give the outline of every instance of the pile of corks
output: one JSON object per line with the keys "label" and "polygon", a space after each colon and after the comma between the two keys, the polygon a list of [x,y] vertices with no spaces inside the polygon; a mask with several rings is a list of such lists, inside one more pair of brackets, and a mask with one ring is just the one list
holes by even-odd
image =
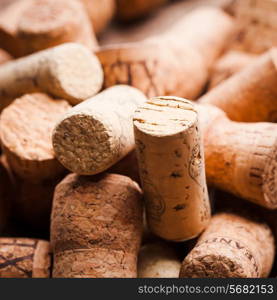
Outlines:
{"label": "pile of corks", "polygon": [[[277,276],[274,270],[275,250],[277,243],[277,123],[277,47],[277,2],[273,0],[192,1],[148,0],[11,0],[2,2],[0,10],[0,168],[0,277],[27,278],[121,278],[236,277],[247,278]],[[163,28],[154,34],[145,33],[152,19],[152,27]],[[175,21],[169,21],[167,11],[179,11]],[[132,35],[140,26],[142,39],[134,40]],[[120,42],[112,38],[115,31],[125,37]],[[110,42],[98,43],[110,35]]]}

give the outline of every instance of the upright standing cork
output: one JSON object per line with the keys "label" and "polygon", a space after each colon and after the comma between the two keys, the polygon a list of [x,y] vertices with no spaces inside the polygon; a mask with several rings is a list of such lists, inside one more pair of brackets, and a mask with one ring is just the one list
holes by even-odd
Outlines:
{"label": "upright standing cork", "polygon": [[132,121],[133,114],[138,105],[141,105],[146,99],[144,95],[138,90],[132,87],[122,85],[113,87],[72,108],[60,121],[57,125],[53,133],[53,145],[56,156],[61,163],[68,169],[78,174],[85,175],[91,175],[99,173],[106,170],[119,161],[131,151],[134,149],[134,139]]}
{"label": "upright standing cork", "polygon": [[50,251],[49,242],[41,240],[30,239],[24,238],[0,238],[0,278],[48,278],[50,275]]}
{"label": "upright standing cork", "polygon": [[127,177],[114,174],[103,174],[92,177],[87,177],[70,174],[57,187],[55,192],[51,222],[51,242],[54,253],[54,262],[53,277],[80,278],[103,278],[137,277],[137,257],[140,245],[142,232],[142,212],[141,191],[136,183]]}
{"label": "upright standing cork", "polygon": [[29,94],[17,99],[10,105],[4,109],[0,117],[0,138],[3,150],[11,167],[16,174],[23,178],[35,181],[39,181],[44,179],[55,178],[64,172],[64,167],[56,160],[52,146],[51,140],[52,132],[58,119],[72,107],[64,100],[54,100],[45,94],[37,93]]}
{"label": "upright standing cork", "polygon": [[29,56],[15,60],[7,64],[0,66],[0,111],[5,107],[11,103],[14,99],[27,93],[38,92],[44,92],[60,98],[68,100],[71,104],[76,104],[94,95],[101,89],[103,80],[103,74],[101,66],[98,60],[88,49],[81,45],[73,43],[67,43],[62,45],[38,52]]}
{"label": "upright standing cork", "polygon": [[138,263],[138,278],[178,278],[181,266],[181,262],[174,248],[170,246],[163,242],[157,242],[155,243],[147,244],[142,247],[139,254]]}
{"label": "upright standing cork", "polygon": [[274,240],[271,230],[266,224],[247,217],[229,213],[221,213],[213,216],[210,224],[204,233],[202,234],[195,247],[183,261],[180,273],[180,277],[190,277],[199,278],[208,277],[221,278],[219,277],[228,278],[236,277],[243,278],[267,277],[271,270],[275,254],[274,247]]}
{"label": "upright standing cork", "polygon": [[198,114],[193,104],[189,101],[181,98],[171,97],[158,97],[150,100],[143,106],[138,108],[134,116],[134,129],[138,161],[140,170],[140,175],[145,197],[147,220],[151,231],[164,239],[176,241],[182,241],[194,238],[202,232],[208,224],[210,217],[210,208],[205,178],[204,156],[200,130],[198,122]]}
{"label": "upright standing cork", "polygon": [[253,63],[218,86],[200,98],[200,103],[208,103],[217,106],[225,111],[230,119],[235,121],[250,122],[277,122],[277,103],[276,99],[277,95],[277,48],[274,48],[258,58]]}
{"label": "upright standing cork", "polygon": [[198,10],[185,17],[181,22],[165,33],[140,42],[110,45],[102,48],[96,53],[102,64],[105,76],[104,86],[109,87],[119,83],[131,85],[141,90],[149,97],[164,95],[172,95],[189,98],[190,99],[197,98],[203,89],[208,79],[209,70],[213,62],[221,53],[234,29],[234,24],[231,18],[222,11],[217,9],[208,8]]}
{"label": "upright standing cork", "polygon": [[277,175],[276,163],[277,153],[277,125],[272,123],[240,123],[230,121],[222,110],[210,105],[199,105],[198,109],[199,113],[199,118],[204,138],[205,160],[207,180],[209,184],[224,190],[272,210],[277,208],[277,189],[276,185]]}

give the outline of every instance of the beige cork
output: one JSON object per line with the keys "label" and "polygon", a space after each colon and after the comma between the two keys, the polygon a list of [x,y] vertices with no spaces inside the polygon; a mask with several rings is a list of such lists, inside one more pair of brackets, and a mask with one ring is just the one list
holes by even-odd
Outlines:
{"label": "beige cork", "polygon": [[12,60],[12,56],[2,49],[0,49],[0,65],[5,64],[3,63],[7,63],[7,62]]}
{"label": "beige cork", "polygon": [[10,105],[4,109],[0,117],[0,138],[4,152],[10,165],[14,172],[22,178],[28,179],[34,181],[39,181],[45,179],[55,178],[64,172],[64,167],[56,160],[51,142],[52,132],[58,119],[62,117],[71,107],[66,100],[54,100],[45,94],[37,93],[29,94],[17,99]]}
{"label": "beige cork", "polygon": [[230,121],[222,110],[210,105],[203,105],[198,107],[199,113],[199,118],[204,137],[205,160],[207,180],[209,184],[270,209],[277,209],[277,191],[276,187],[277,177],[276,166],[277,144],[277,125],[273,123],[242,123]]}
{"label": "beige cork", "polygon": [[251,64],[256,60],[258,56],[257,55],[244,52],[240,51],[230,50],[219,59],[215,64],[212,69],[208,89],[212,89],[224,81],[240,71]]}
{"label": "beige cork", "polygon": [[227,40],[233,31],[234,25],[232,19],[221,11],[216,9],[202,9],[199,11],[193,12],[183,20],[167,32],[141,42],[117,44],[106,46],[96,52],[96,53],[102,64],[105,76],[104,86],[107,87],[117,84],[126,84],[131,85],[141,90],[149,97],[165,95],[173,95],[192,99],[197,98],[203,89],[208,79],[209,68],[217,57],[218,57],[228,41]]}
{"label": "beige cork", "polygon": [[53,277],[78,278],[102,278],[137,277],[137,257],[141,241],[142,229],[142,210],[141,191],[136,183],[127,177],[120,175],[107,173],[91,177],[79,176],[74,174],[68,175],[57,187],[55,191],[51,221],[51,243],[54,253],[54,262]]}
{"label": "beige cork", "polygon": [[205,177],[204,156],[197,111],[191,102],[185,99],[167,96],[154,98],[148,101],[145,105],[138,108],[134,116],[134,128],[137,154],[140,171],[140,175],[145,197],[147,219],[151,232],[167,240],[182,241],[196,237],[203,231],[208,224],[210,217],[210,208]]}
{"label": "beige cork", "polygon": [[274,240],[270,228],[264,223],[259,222],[250,218],[230,213],[221,213],[214,216],[213,217],[209,226],[199,239],[195,247],[183,261],[180,273],[180,277],[188,277],[201,278],[205,277],[222,278],[247,278],[266,277],[269,275],[273,262],[275,253],[274,248]]}
{"label": "beige cork", "polygon": [[116,4],[115,0],[82,0],[86,8],[91,21],[93,26],[93,29],[96,34],[100,34],[106,27],[109,24],[113,17],[116,9]]}
{"label": "beige cork", "polygon": [[200,103],[208,103],[217,106],[225,111],[230,119],[235,121],[250,122],[277,122],[277,104],[276,100],[277,94],[277,48],[273,48],[256,60],[250,65],[210,91],[200,99]]}
{"label": "beige cork", "polygon": [[168,1],[166,0],[150,0],[152,1],[146,0],[116,0],[117,6],[117,18],[121,20],[122,21],[129,21],[137,19],[142,17],[154,11],[163,5]]}
{"label": "beige cork", "polygon": [[173,247],[168,245],[164,242],[157,242],[155,243],[147,244],[142,247],[139,254],[138,261],[138,278],[178,278],[181,266],[181,262],[176,252]]}
{"label": "beige cork", "polygon": [[120,85],[110,88],[80,104],[71,109],[60,121],[57,125],[53,133],[53,145],[56,156],[61,163],[68,169],[78,174],[85,175],[94,175],[106,170],[119,161],[135,148],[132,121],[132,117],[134,112],[137,107],[146,101],[145,96],[138,90],[132,87]]}
{"label": "beige cork", "polygon": [[7,64],[0,66],[0,110],[11,103],[14,99],[27,93],[40,92],[48,93],[53,96],[68,100],[72,104],[76,104],[96,94],[101,89],[103,80],[103,72],[100,64],[97,58],[84,46],[74,43],[68,43],[45,50],[36,53],[13,61]]}
{"label": "beige cork", "polygon": [[50,251],[49,242],[41,240],[30,239],[24,238],[0,238],[0,278],[48,278],[50,275]]}

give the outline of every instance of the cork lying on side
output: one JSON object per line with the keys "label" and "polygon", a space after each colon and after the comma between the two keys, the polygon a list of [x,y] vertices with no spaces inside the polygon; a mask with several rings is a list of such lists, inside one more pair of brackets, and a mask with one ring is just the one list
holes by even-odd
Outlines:
{"label": "cork lying on side", "polygon": [[258,58],[250,65],[227,80],[222,83],[200,98],[200,103],[208,103],[217,106],[225,111],[231,120],[245,122],[277,122],[277,103],[276,99],[277,95],[277,48],[274,48],[269,51]]}
{"label": "cork lying on side", "polygon": [[41,240],[30,239],[24,238],[0,238],[0,278],[48,278],[50,275],[50,249],[49,242]]}
{"label": "cork lying on side", "polygon": [[241,278],[248,278],[267,277],[271,270],[275,254],[274,247],[274,240],[271,230],[266,224],[247,217],[229,213],[221,213],[214,216],[209,226],[199,239],[195,247],[183,261],[180,273],[180,277],[188,277],[201,278],[206,277],[221,278],[219,277],[228,278],[236,277]]}
{"label": "cork lying on side", "polygon": [[210,215],[210,208],[205,177],[204,156],[197,111],[191,102],[185,99],[167,96],[154,98],[137,109],[134,118],[134,129],[136,144],[136,148],[142,185],[146,202],[146,213],[150,230],[157,235],[167,240],[180,241],[191,239],[199,235],[209,223]]}
{"label": "cork lying on side", "polygon": [[53,96],[68,100],[72,104],[76,104],[96,94],[101,89],[103,80],[103,72],[100,64],[98,60],[88,49],[81,45],[73,43],[67,43],[62,45],[38,52],[29,56],[14,60],[7,64],[0,66],[0,111],[9,104],[16,98],[21,96],[26,93],[41,92],[48,93]]}
{"label": "cork lying on side", "polygon": [[56,160],[52,146],[51,135],[56,123],[71,107],[65,100],[54,100],[45,94],[37,93],[29,94],[17,99],[10,105],[4,109],[0,117],[0,138],[3,150],[6,156],[12,170],[22,178],[28,179],[34,181],[38,181],[46,179],[54,179],[65,171],[64,167]]}
{"label": "cork lying on side", "polygon": [[125,278],[137,276],[137,257],[141,241],[142,231],[142,210],[141,191],[136,183],[127,177],[114,174],[103,174],[92,177],[70,174],[56,187],[51,220],[51,243],[54,254],[54,260],[53,277],[80,278]]}
{"label": "cork lying on side", "polygon": [[110,88],[80,104],[71,109],[58,123],[53,133],[53,146],[57,159],[68,169],[78,174],[85,175],[90,175],[97,174],[106,170],[119,161],[134,149],[135,144],[134,139],[132,121],[133,114],[138,105],[141,105],[146,99],[144,95],[138,90],[132,87],[120,85]]}

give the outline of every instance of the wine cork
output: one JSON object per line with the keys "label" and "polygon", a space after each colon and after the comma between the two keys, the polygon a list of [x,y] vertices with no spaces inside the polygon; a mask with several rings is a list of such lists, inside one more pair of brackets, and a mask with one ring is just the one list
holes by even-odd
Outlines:
{"label": "wine cork", "polygon": [[41,92],[48,93],[56,97],[68,100],[72,104],[76,104],[96,94],[101,88],[103,80],[103,73],[99,61],[88,49],[81,45],[72,43],[68,43],[53,48],[41,51],[26,57],[15,60],[0,67],[0,111],[9,104],[16,98],[21,96],[26,93]]}
{"label": "wine cork", "polygon": [[258,56],[256,55],[240,51],[230,50],[218,60],[212,69],[208,89],[210,90],[212,89],[232,76],[251,64],[256,60]]}
{"label": "wine cork", "polygon": [[82,44],[90,49],[96,49],[98,45],[85,8],[81,2],[77,0],[61,0],[57,1],[53,0],[25,0],[23,1],[17,1],[8,6],[1,14],[0,29],[0,40],[3,40],[3,47],[17,57],[29,54],[64,43],[70,42],[74,42]]}
{"label": "wine cork", "polygon": [[255,220],[234,214],[228,213],[222,213],[214,215],[209,226],[199,239],[195,247],[183,261],[180,273],[180,277],[188,277],[201,278],[205,277],[222,278],[249,278],[266,277],[269,275],[274,259],[274,240],[271,230],[265,223],[261,223]]}
{"label": "wine cork", "polygon": [[87,177],[70,174],[56,187],[54,198],[51,222],[51,243],[54,253],[54,262],[53,277],[80,278],[124,278],[137,276],[137,257],[140,245],[142,232],[142,212],[141,191],[136,183],[127,177],[115,174],[103,174],[92,177]]}
{"label": "wine cork", "polygon": [[276,101],[277,93],[277,87],[276,83],[277,77],[276,65],[277,61],[277,49],[274,48],[263,55],[250,65],[227,80],[200,98],[200,102],[212,104],[220,108],[225,111],[230,119],[241,122],[276,122],[277,118],[277,105]]}
{"label": "wine cork", "polygon": [[157,243],[147,244],[141,248],[138,259],[138,278],[178,278],[181,266],[181,263],[175,250],[164,242],[155,242]]}
{"label": "wine cork", "polygon": [[34,181],[38,181],[46,179],[56,178],[65,171],[64,167],[56,160],[51,142],[52,132],[58,119],[72,107],[64,100],[54,100],[45,94],[37,93],[29,94],[17,99],[10,105],[4,109],[0,117],[0,138],[3,150],[12,169],[16,174],[22,178]]}
{"label": "wine cork", "polygon": [[100,34],[106,27],[112,19],[115,13],[116,7],[116,5],[115,0],[82,0],[86,8],[92,24],[93,26],[94,31],[96,34]]}
{"label": "wine cork", "polygon": [[146,211],[148,224],[151,231],[158,236],[168,240],[183,241],[196,237],[203,231],[208,224],[210,217],[210,208],[205,177],[204,157],[197,112],[192,103],[184,98],[168,97],[153,98],[144,105],[138,108],[134,116],[134,128],[137,154],[142,185],[146,202]]}
{"label": "wine cork", "polygon": [[152,1],[144,0],[117,0],[117,18],[121,20],[122,21],[129,21],[137,19],[146,15],[154,11],[158,8],[165,4],[168,0],[150,0]]}
{"label": "wine cork", "polygon": [[11,55],[7,53],[7,52],[2,49],[0,49],[0,65],[9,62],[7,61],[11,61],[12,59]]}
{"label": "wine cork", "polygon": [[50,275],[50,251],[49,242],[43,240],[39,240],[23,238],[0,238],[0,278],[48,278]]}
{"label": "wine cork", "polygon": [[240,197],[270,209],[277,209],[276,187],[275,183],[277,178],[276,167],[277,139],[276,132],[276,124],[270,123],[239,123],[230,121],[222,110],[210,105],[199,105],[198,109],[199,113],[199,119],[203,130],[204,142],[206,172],[208,184],[229,192]]}
{"label": "wine cork", "polygon": [[135,144],[134,139],[132,121],[133,114],[138,105],[140,105],[146,100],[144,95],[138,90],[132,87],[122,85],[110,88],[80,104],[71,109],[59,122],[53,132],[53,147],[57,158],[65,167],[71,171],[81,175],[94,175],[106,170],[119,161],[134,149]]}
{"label": "wine cork", "polygon": [[193,99],[197,98],[203,89],[207,81],[210,68],[214,61],[221,53],[234,29],[234,24],[232,20],[228,15],[217,9],[207,8],[198,10],[192,13],[166,33],[139,42],[131,43],[125,43],[110,45],[103,47],[96,53],[102,64],[105,76],[104,86],[108,87],[118,84],[127,84],[135,87],[141,90],[149,97],[164,95],[173,95]]}

